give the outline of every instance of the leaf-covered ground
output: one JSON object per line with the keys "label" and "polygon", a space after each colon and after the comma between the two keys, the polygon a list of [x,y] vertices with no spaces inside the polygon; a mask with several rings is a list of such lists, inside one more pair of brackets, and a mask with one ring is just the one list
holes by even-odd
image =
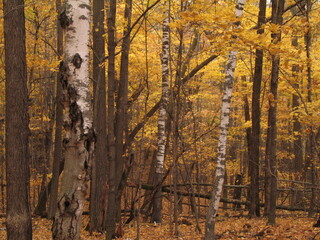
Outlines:
{"label": "leaf-covered ground", "polygon": [[[266,220],[262,218],[250,219],[243,217],[220,216],[216,225],[217,239],[269,239],[280,240],[285,239],[300,240],[320,240],[320,228],[313,228],[312,225],[317,221],[313,218],[309,218],[305,217],[305,213],[301,215],[279,216],[277,219],[277,225],[273,226],[266,225]],[[165,219],[164,224],[160,225],[145,223],[140,224],[140,240],[175,239],[195,240],[203,238],[203,234],[197,233],[194,220],[187,218],[180,218],[179,230],[180,234],[177,238],[172,234],[174,226],[170,223],[170,219]],[[33,240],[44,240],[51,239],[51,221],[40,218],[33,218]],[[137,223],[133,223],[124,227],[124,236],[119,239],[130,240],[136,239],[137,233]],[[95,234],[91,235],[83,229],[81,236],[83,240],[105,239],[103,234]],[[0,239],[6,239],[5,223],[5,219],[1,217],[0,235]],[[204,219],[200,219],[201,228],[204,229]],[[84,224],[85,226],[88,220],[86,216],[84,218]]]}

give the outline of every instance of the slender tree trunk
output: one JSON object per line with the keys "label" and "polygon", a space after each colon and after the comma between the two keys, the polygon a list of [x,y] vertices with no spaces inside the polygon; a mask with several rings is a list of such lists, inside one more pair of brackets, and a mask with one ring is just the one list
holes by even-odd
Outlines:
{"label": "slender tree trunk", "polygon": [[[303,159],[302,142],[301,131],[302,127],[300,122],[299,119],[298,114],[294,114],[293,119],[293,134],[294,140],[293,144],[294,158],[294,170],[297,174],[297,180],[301,180],[301,171],[303,167]],[[292,67],[292,75],[294,82],[294,87],[299,90],[299,76],[298,78],[299,69],[297,64],[293,64]],[[292,111],[296,111],[299,107],[299,96],[296,95],[298,94],[293,94],[292,97]],[[297,47],[299,46],[298,41],[298,37],[294,36],[292,40],[292,45],[293,47]]]}
{"label": "slender tree trunk", "polygon": [[[292,103],[293,119],[293,123],[292,134],[294,139],[293,144],[294,161],[293,165],[293,169],[292,169],[295,174],[295,180],[302,181],[303,159],[303,154],[302,135],[301,137],[302,131],[302,127],[299,118],[299,113],[294,111],[296,111],[299,109],[300,105],[299,101],[299,97],[296,93],[292,93]],[[294,88],[299,89],[299,66],[296,64],[292,64],[292,75],[294,83],[293,84]],[[293,200],[293,204],[302,204],[302,192],[296,192],[296,196]],[[297,48],[299,45],[298,38],[297,36],[293,36],[291,43],[294,48]],[[298,8],[293,8],[292,13],[294,17],[297,12]]]}
{"label": "slender tree trunk", "polygon": [[[49,204],[47,217],[50,219],[54,218],[56,212],[57,206],[58,193],[59,177],[60,173],[59,171],[60,165],[62,161],[62,129],[63,119],[62,114],[63,116],[62,95],[62,86],[61,77],[58,73],[56,81],[56,88],[55,123],[56,127],[55,130],[54,151],[54,155],[52,171],[52,178],[51,182]],[[57,52],[61,57],[63,53],[63,34],[61,26],[58,21],[57,28]],[[61,7],[61,0],[56,0],[56,11],[59,12]]]}
{"label": "slender tree trunk", "polygon": [[[130,39],[131,16],[132,6],[132,0],[126,0],[125,10],[124,17],[127,21],[126,27],[123,32],[123,39],[121,49],[120,75],[118,91],[117,90],[116,109],[115,118],[116,126],[115,124],[116,152],[116,192],[116,208],[117,216],[120,216],[121,206],[121,201],[122,193],[124,188],[125,182],[127,178],[122,178],[124,170],[124,160],[129,158],[128,153],[123,151],[124,147],[125,131],[126,133],[128,128],[127,123],[127,114],[128,92],[129,63]],[[116,220],[119,221],[119,219]]]}
{"label": "slender tree trunk", "polygon": [[89,227],[90,231],[97,231],[102,232],[103,228],[106,208],[106,204],[107,172],[106,142],[107,138],[106,127],[106,86],[105,69],[104,65],[100,66],[105,55],[105,41],[104,36],[105,32],[104,27],[104,0],[94,0],[93,3],[93,67],[94,93],[94,107],[93,122],[96,135],[96,145],[94,159],[92,165],[92,177],[90,193],[90,222]]}
{"label": "slender tree trunk", "polygon": [[[182,71],[182,65],[183,43],[183,30],[179,29],[178,31],[179,39],[179,44],[177,56],[177,64],[174,88],[171,89],[172,94],[171,98],[172,110],[169,112],[173,115],[172,121],[173,137],[172,135],[173,141],[172,145],[173,153],[173,182],[174,204],[173,214],[174,228],[174,235],[177,236],[179,235],[179,225],[178,221],[179,213],[179,197],[177,193],[178,175],[179,148],[179,116],[181,112],[180,107],[180,99]],[[181,12],[185,10],[183,6],[183,1],[180,1],[181,5]]]}
{"label": "slender tree trunk", "polygon": [[42,217],[46,217],[47,215],[47,207],[46,209],[47,204],[49,189],[49,184],[47,184],[47,176],[48,172],[47,171],[48,163],[50,162],[51,154],[52,139],[53,131],[53,124],[54,122],[52,118],[49,123],[50,125],[49,129],[44,132],[45,136],[43,140],[44,149],[45,163],[43,164],[42,177],[40,192],[38,195],[38,201],[34,211],[34,215],[35,214]]}
{"label": "slender tree trunk", "polygon": [[[306,173],[310,172],[311,176],[311,180],[314,185],[315,178],[314,173],[315,169],[314,163],[316,154],[315,153],[315,146],[316,144],[315,139],[315,135],[313,126],[308,126],[309,128],[309,133],[306,146],[306,161],[305,168]],[[306,53],[307,59],[307,95],[307,101],[308,103],[312,103],[312,94],[313,81],[312,76],[311,53],[311,47],[312,41],[311,32],[309,28],[305,36]],[[315,204],[315,190],[313,187],[310,202],[310,211],[308,215],[310,217],[314,215],[313,208],[314,210]],[[306,0],[306,18],[309,25],[310,23],[310,16],[311,6],[312,8],[311,0]],[[312,116],[312,112],[307,113],[311,116]]]}
{"label": "slender tree trunk", "polygon": [[28,123],[29,123],[28,112],[27,72],[25,38],[26,38],[25,27],[24,4],[24,0],[11,0],[9,1],[4,1],[4,26],[5,60],[5,73],[6,77],[5,92],[6,96],[5,115],[5,123],[6,172],[7,194],[7,210],[6,214],[7,240],[32,240],[32,227],[29,203],[29,157],[28,140],[29,132]]}
{"label": "slender tree trunk", "polygon": [[[260,103],[261,85],[263,73],[263,49],[256,49],[256,53],[254,73],[253,80],[252,105],[252,116],[251,141],[247,143],[250,144],[249,151],[249,166],[250,188],[250,192],[249,199],[250,197],[249,213],[249,217],[260,216],[259,197],[259,182],[260,150],[260,128],[261,114]],[[258,29],[257,33],[261,34],[265,31],[260,27],[265,23],[266,7],[266,0],[260,0],[259,4]]]}
{"label": "slender tree trunk", "polygon": [[92,123],[92,112],[89,83],[89,48],[90,26],[90,4],[89,0],[84,0],[80,2],[76,0],[67,0],[64,11],[60,14],[60,22],[65,31],[65,43],[64,60],[60,65],[60,73],[62,77],[63,90],[64,124],[65,136],[63,142],[65,150],[65,162],[58,202],[58,207],[52,229],[53,239],[62,240],[73,239],[80,239],[81,221],[87,187],[87,183],[89,179],[89,173],[91,169],[91,161],[94,145],[94,133]]}
{"label": "slender tree trunk", "polygon": [[[279,74],[280,64],[280,59],[279,55],[275,54],[272,57],[272,67],[270,87],[269,101],[268,122],[267,136],[266,153],[266,181],[266,185],[270,194],[268,203],[266,200],[265,204],[269,204],[268,221],[269,224],[275,224],[276,218],[275,214],[276,210],[277,186],[277,162],[276,158],[277,134],[276,115],[277,111],[277,94]],[[285,0],[272,0],[272,18],[271,22],[274,24],[282,25],[282,17],[284,6]],[[280,31],[276,33],[272,33],[272,41],[274,45],[278,44],[281,40],[281,36]]]}
{"label": "slender tree trunk", "polygon": [[153,204],[152,222],[161,223],[162,213],[162,196],[161,189],[159,185],[162,181],[164,164],[166,140],[165,138],[166,134],[166,119],[168,96],[168,90],[169,84],[168,80],[169,74],[169,42],[170,38],[169,36],[170,32],[169,25],[169,12],[165,12],[165,18],[163,22],[162,43],[162,54],[161,58],[162,66],[162,96],[161,103],[159,111],[158,126],[158,148],[156,156],[155,177],[154,186],[158,189],[155,193]]}
{"label": "slender tree trunk", "polygon": [[[205,231],[205,240],[211,240],[215,238],[215,224],[223,187],[226,165],[226,157],[227,137],[230,119],[230,106],[232,94],[234,79],[234,75],[236,64],[236,58],[237,52],[232,50],[229,54],[229,58],[226,67],[226,74],[223,93],[220,122],[220,132],[219,139],[218,143],[217,164],[215,172],[215,176],[211,198],[209,207],[206,218]],[[235,14],[237,18],[242,15],[245,2],[245,0],[239,0],[236,6]]]}
{"label": "slender tree trunk", "polygon": [[116,197],[116,192],[117,188],[116,183],[116,162],[115,147],[115,110],[115,49],[116,45],[115,34],[116,8],[116,0],[109,0],[107,23],[108,31],[107,36],[108,34],[108,90],[107,94],[108,98],[108,109],[107,126],[108,132],[107,139],[108,149],[109,173],[109,190],[107,212],[105,221],[106,227],[106,240],[112,240],[115,231],[116,211],[115,205]]}

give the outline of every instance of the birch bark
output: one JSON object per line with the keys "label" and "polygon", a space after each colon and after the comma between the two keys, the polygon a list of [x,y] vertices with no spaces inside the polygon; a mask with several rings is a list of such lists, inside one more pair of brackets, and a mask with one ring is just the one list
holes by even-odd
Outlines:
{"label": "birch bark", "polygon": [[64,115],[63,115],[65,135],[63,142],[65,150],[65,163],[60,192],[58,200],[58,207],[53,226],[52,234],[54,239],[80,239],[81,220],[89,175],[94,142],[94,133],[92,125],[92,114],[91,99],[89,89],[89,49],[90,23],[90,0],[67,0],[65,4],[65,8],[60,17],[60,23],[65,32],[65,41],[64,60],[60,65],[60,71],[63,90],[62,89],[63,97]]}
{"label": "birch bark", "polygon": [[[237,51],[230,51],[229,56],[228,62],[226,68],[226,73],[222,102],[220,122],[220,132],[219,139],[218,143],[217,164],[215,172],[215,178],[209,207],[208,212],[206,217],[205,234],[205,240],[211,240],[215,238],[214,234],[215,220],[219,206],[220,201],[223,187],[225,173],[226,163],[226,150],[228,129],[230,120],[230,106],[232,94],[234,79],[234,75],[236,64],[236,59]],[[237,18],[242,15],[244,6],[246,0],[239,0],[236,6],[235,14]]]}
{"label": "birch bark", "polygon": [[158,126],[158,147],[156,156],[155,177],[155,186],[157,189],[155,193],[153,205],[152,221],[159,223],[161,222],[162,210],[162,203],[161,190],[160,186],[162,181],[164,160],[165,156],[165,149],[166,141],[165,137],[166,127],[166,111],[168,99],[168,90],[169,60],[169,39],[170,41],[169,32],[169,12],[165,12],[165,18],[163,22],[162,49],[162,84],[162,97],[159,111]]}

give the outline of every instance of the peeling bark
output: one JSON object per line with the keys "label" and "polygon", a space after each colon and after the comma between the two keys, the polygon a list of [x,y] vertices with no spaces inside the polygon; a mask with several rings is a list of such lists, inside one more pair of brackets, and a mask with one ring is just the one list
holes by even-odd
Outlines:
{"label": "peeling bark", "polygon": [[94,145],[94,133],[92,125],[92,114],[91,99],[89,89],[89,60],[90,12],[90,8],[79,6],[85,4],[89,6],[89,0],[80,2],[75,0],[67,0],[65,12],[67,19],[73,19],[67,27],[65,27],[65,49],[64,53],[65,59],[60,65],[60,72],[62,83],[62,101],[64,109],[63,119],[64,123],[65,135],[63,142],[65,150],[65,163],[64,170],[61,182],[61,187],[58,202],[58,209],[54,220],[52,233],[53,239],[80,239],[81,220],[91,165],[91,161]]}

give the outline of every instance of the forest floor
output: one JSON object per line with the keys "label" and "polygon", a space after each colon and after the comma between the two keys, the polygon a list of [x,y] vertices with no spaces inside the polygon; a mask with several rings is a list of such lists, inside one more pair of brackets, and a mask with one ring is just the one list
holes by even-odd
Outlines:
{"label": "forest floor", "polygon": [[[217,218],[216,231],[217,239],[269,239],[280,240],[284,239],[301,240],[320,240],[320,228],[315,228],[311,226],[317,221],[315,219],[306,217],[306,213],[293,214],[286,212],[280,213],[277,219],[277,224],[273,226],[266,225],[266,219],[262,218],[250,219],[244,216],[234,216],[225,212]],[[200,240],[203,236],[203,234],[198,233],[196,229],[194,220],[186,216],[180,218],[179,230],[180,234],[177,238],[172,234],[174,226],[170,222],[169,217],[164,217],[164,223],[160,225],[142,222],[140,225],[140,240],[165,240],[173,239]],[[35,217],[33,220],[33,240],[46,240],[51,239],[51,221],[43,218]],[[124,233],[123,237],[118,239],[128,240],[132,240],[136,239],[137,233],[137,224],[135,222],[123,228]],[[101,234],[90,234],[83,229],[81,236],[81,240],[97,240],[106,238]],[[0,218],[0,239],[6,240],[5,218]],[[200,226],[203,232],[205,219],[201,217],[200,222]],[[88,217],[84,216],[84,227],[88,221]]]}

